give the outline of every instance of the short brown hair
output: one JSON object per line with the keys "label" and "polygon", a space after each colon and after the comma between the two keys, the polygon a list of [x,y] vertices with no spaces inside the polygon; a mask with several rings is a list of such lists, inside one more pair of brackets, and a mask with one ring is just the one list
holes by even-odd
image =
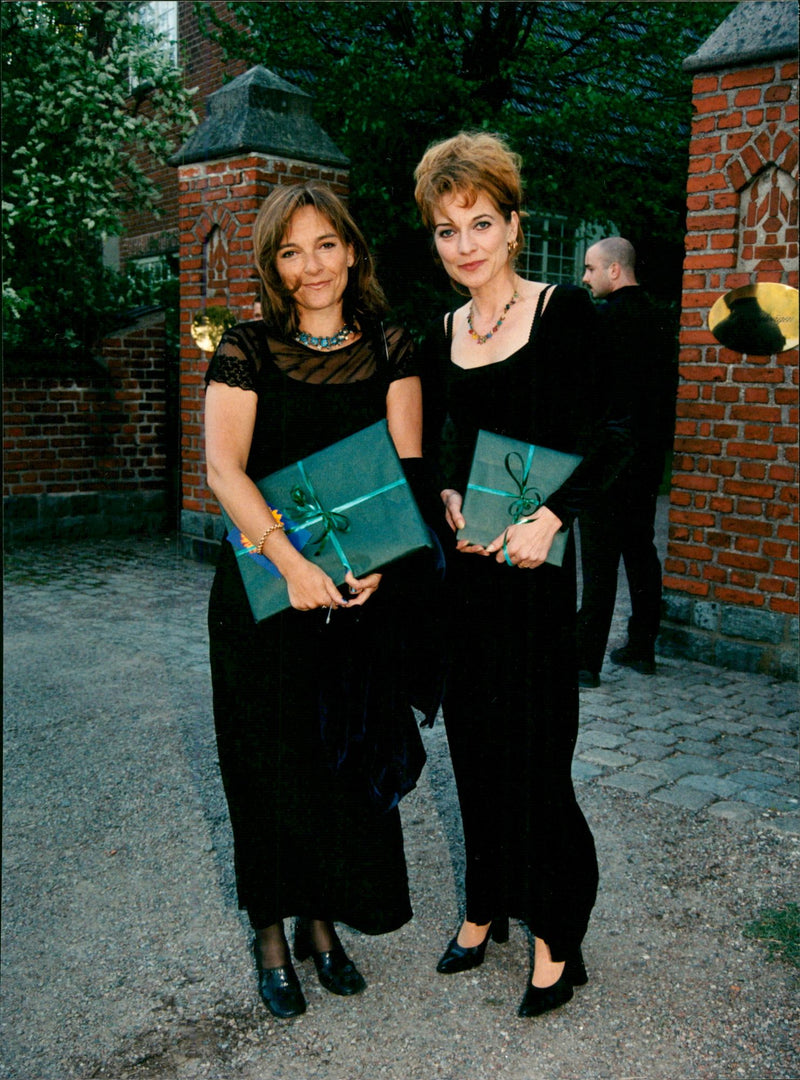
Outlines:
{"label": "short brown hair", "polygon": [[[443,198],[454,195],[463,197],[467,206],[473,205],[481,193],[486,194],[495,204],[506,220],[510,220],[512,212],[516,212],[521,219],[524,215],[522,209],[521,157],[512,151],[501,136],[485,132],[461,132],[454,137],[430,145],[414,171],[416,185],[414,195],[424,223],[429,230],[433,231],[435,210]],[[520,229],[515,255],[524,247],[524,237]]]}
{"label": "short brown hair", "polygon": [[384,315],[387,306],[384,294],[376,276],[374,262],[363,235],[342,200],[329,187],[314,181],[278,187],[273,190],[261,206],[254,225],[254,250],[261,287],[262,317],[271,328],[283,336],[291,336],[299,327],[293,294],[284,284],[277,270],[277,250],[283,242],[293,214],[304,206],[312,206],[327,219],[342,242],[353,247],[355,259],[348,272],[348,280],[343,299],[345,320],[349,323],[355,320],[378,320]]}

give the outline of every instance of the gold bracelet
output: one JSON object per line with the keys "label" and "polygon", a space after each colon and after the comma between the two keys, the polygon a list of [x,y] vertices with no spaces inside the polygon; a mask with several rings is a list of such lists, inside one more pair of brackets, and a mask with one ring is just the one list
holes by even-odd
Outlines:
{"label": "gold bracelet", "polygon": [[262,554],[262,549],[265,542],[271,533],[277,530],[284,530],[285,528],[283,522],[276,522],[276,523],[267,528],[262,535],[256,546],[256,550],[259,555]]}

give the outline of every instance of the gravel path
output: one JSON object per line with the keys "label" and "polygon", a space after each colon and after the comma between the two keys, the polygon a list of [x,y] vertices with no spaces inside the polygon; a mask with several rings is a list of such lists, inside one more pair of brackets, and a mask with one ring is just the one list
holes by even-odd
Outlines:
{"label": "gravel path", "polygon": [[[759,1080],[800,1077],[800,971],[782,961],[767,962],[765,946],[741,932],[761,910],[798,900],[800,835],[796,783],[796,686],[665,660],[652,680],[619,670],[605,673],[603,687],[584,696],[584,725],[576,768],[579,796],[596,835],[602,888],[584,950],[591,980],[565,1008],[535,1021],[515,1017],[529,969],[529,942],[522,927],[514,924],[508,945],[490,945],[482,968],[450,980],[434,974],[435,962],[459,921],[462,843],[444,729],[424,733],[430,758],[419,788],[402,803],[415,919],[397,933],[376,939],[342,933],[369,984],[366,993],[352,1000],[333,998],[316,983],[310,961],[298,966],[310,1009],[294,1022],[271,1020],[256,995],[247,924],[235,906],[228,823],[215,760],[204,622],[211,569],[178,558],[173,540],[134,540],[122,554],[116,542],[66,545],[54,556],[30,549],[12,554],[6,566],[2,1060],[0,1076],[17,1080],[146,1080],[436,1080]],[[723,752],[747,751],[749,735],[719,729],[721,701],[729,722],[776,733],[773,742],[754,741],[761,781],[714,789]],[[660,718],[668,741],[638,738],[637,723],[645,716]],[[694,758],[689,772],[662,772],[680,754]],[[717,725],[698,753],[696,732]]]}

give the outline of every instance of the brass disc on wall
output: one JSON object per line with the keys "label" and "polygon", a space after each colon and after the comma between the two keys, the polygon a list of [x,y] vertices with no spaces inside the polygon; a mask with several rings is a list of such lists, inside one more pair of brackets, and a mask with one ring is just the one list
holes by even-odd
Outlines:
{"label": "brass disc on wall", "polygon": [[773,355],[796,347],[800,338],[798,322],[798,290],[790,286],[777,283],[757,283],[735,289],[720,297],[714,304],[709,314],[709,330],[719,342],[734,351],[762,356]]}

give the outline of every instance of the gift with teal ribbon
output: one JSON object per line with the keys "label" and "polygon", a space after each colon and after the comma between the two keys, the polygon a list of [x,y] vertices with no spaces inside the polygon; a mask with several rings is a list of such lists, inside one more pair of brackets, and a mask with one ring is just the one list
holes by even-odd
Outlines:
{"label": "gift with teal ribbon", "polygon": [[[536,511],[570,476],[582,459],[579,455],[565,453],[481,430],[478,435],[462,509],[466,527],[459,531],[458,538],[486,547],[510,526],[530,518]],[[561,567],[566,547],[568,529],[556,533],[546,562]]]}
{"label": "gift with teal ribbon", "polygon": [[[408,484],[386,424],[385,419],[257,482],[257,487],[285,527],[286,534],[296,549],[320,566],[340,587],[349,569],[359,578],[418,550],[431,547],[431,540]],[[290,606],[285,581],[270,560],[259,553],[223,510],[228,538],[234,549],[254,618],[257,623]]]}

